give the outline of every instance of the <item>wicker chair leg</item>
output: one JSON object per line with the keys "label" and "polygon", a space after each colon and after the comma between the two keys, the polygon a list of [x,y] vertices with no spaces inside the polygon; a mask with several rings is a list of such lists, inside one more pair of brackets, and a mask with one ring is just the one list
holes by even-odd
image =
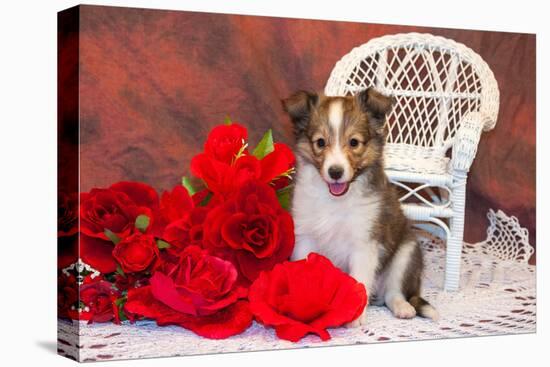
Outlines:
{"label": "wicker chair leg", "polygon": [[454,214],[450,221],[450,236],[447,242],[446,257],[445,280],[444,287],[446,291],[455,291],[459,290],[461,260],[463,241],[466,192],[466,186],[467,174],[464,172],[455,172],[454,177],[455,186],[452,191],[452,205]]}

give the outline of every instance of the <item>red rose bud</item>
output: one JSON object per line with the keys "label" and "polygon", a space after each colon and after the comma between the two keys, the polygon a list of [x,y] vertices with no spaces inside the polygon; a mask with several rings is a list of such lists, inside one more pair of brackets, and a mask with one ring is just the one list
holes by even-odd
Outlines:
{"label": "red rose bud", "polygon": [[240,300],[246,297],[247,290],[236,283],[237,273],[232,264],[219,258],[210,255],[204,250],[196,246],[187,246],[179,256],[163,255],[163,262],[150,280],[150,286],[129,290],[128,299],[125,305],[125,312],[150,318],[155,319],[160,326],[173,324],[189,329],[202,336],[216,339],[229,337],[240,333],[250,326],[252,319],[248,306],[248,302]]}
{"label": "red rose bud", "polygon": [[242,149],[247,140],[247,129],[237,123],[233,123],[229,125],[220,125],[213,128],[209,134],[205,143],[204,152],[210,157],[216,160],[230,165],[235,158]]}
{"label": "red rose bud", "polygon": [[367,296],[365,287],[350,276],[334,266],[327,258],[312,252],[306,259],[294,262],[287,262],[276,265],[271,272],[262,272],[250,288],[249,293],[250,307],[257,320],[266,325],[274,327],[278,337],[295,342],[310,333],[316,334],[323,340],[331,339],[327,329],[341,326],[354,320],[361,315],[367,303]]}
{"label": "red rose bud", "polygon": [[153,236],[139,233],[136,233],[125,238],[116,245],[112,253],[113,256],[120,265],[122,269],[125,273],[130,273],[144,271],[150,267],[158,256],[159,251],[157,245]]}

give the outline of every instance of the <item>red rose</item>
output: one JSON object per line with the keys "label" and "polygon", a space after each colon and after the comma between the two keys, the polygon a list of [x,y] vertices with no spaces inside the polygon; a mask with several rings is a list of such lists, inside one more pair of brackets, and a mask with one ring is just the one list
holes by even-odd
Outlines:
{"label": "red rose", "polygon": [[246,129],[234,124],[226,126],[219,126],[213,129],[205,145],[205,152],[197,155],[191,161],[191,172],[205,182],[209,190],[217,194],[227,195],[238,187],[244,182],[250,180],[257,180],[264,183],[269,183],[274,180],[289,174],[294,165],[295,161],[293,153],[286,145],[277,143],[273,145],[274,150],[260,160],[254,156],[249,154],[247,150],[242,150],[246,135]]}
{"label": "red rose", "polygon": [[204,148],[204,152],[210,157],[218,161],[230,164],[246,142],[247,140],[247,129],[237,123],[233,123],[229,125],[220,125],[213,128],[208,135]]}
{"label": "red rose", "polygon": [[62,273],[59,273],[58,278],[58,300],[57,304],[58,310],[58,317],[63,318],[72,318],[74,312],[71,312],[71,308],[77,304],[78,298],[78,287],[77,282],[75,276],[71,275],[68,276]]}
{"label": "red rose", "polygon": [[58,237],[70,236],[74,234],[78,231],[78,197],[76,193],[68,194],[64,192],[58,192]]}
{"label": "red rose", "polygon": [[85,307],[84,311],[81,314],[81,319],[89,320],[89,323],[96,322],[107,322],[112,320],[119,321],[118,316],[118,308],[115,303],[116,299],[120,297],[120,293],[113,288],[111,283],[100,279],[84,285],[80,286],[80,300]]}
{"label": "red rose", "polygon": [[185,247],[189,245],[196,245],[202,247],[203,243],[203,225],[209,209],[205,207],[195,207],[184,217],[168,225],[165,229],[162,238],[171,245],[167,250],[173,253],[178,253]]}
{"label": "red rose", "polygon": [[150,223],[147,230],[151,231],[154,226],[155,218],[154,214],[158,212],[158,197],[153,189],[147,185],[133,182],[120,182],[107,189],[93,189],[88,193],[81,193],[80,214],[80,229],[81,233],[80,244],[80,256],[84,262],[103,273],[113,272],[116,268],[116,263],[112,255],[114,243],[104,234],[107,228],[120,238],[123,239],[136,231],[135,223],[136,217],[143,214],[149,217]]}
{"label": "red rose", "polygon": [[288,147],[283,144],[275,144],[275,150],[260,160],[254,156],[250,155],[243,155],[230,165],[215,160],[205,154],[200,154],[194,157],[191,162],[191,172],[205,182],[209,190],[218,194],[226,195],[235,190],[245,182],[252,180],[267,184],[275,180],[275,182],[289,174],[294,165],[294,156]]}
{"label": "red rose", "polygon": [[138,232],[125,238],[116,244],[112,253],[113,256],[121,266],[122,270],[126,273],[130,273],[143,271],[149,268],[158,257],[159,252],[157,245],[153,236]]}
{"label": "red rose", "polygon": [[[119,237],[123,238],[131,234],[135,229],[134,223],[137,216],[143,214],[148,216],[152,220],[153,211],[157,210],[158,206],[158,197],[155,205],[155,200],[152,196],[156,194],[152,188],[145,190],[146,185],[138,183],[121,182],[108,189],[93,189],[88,193],[81,193],[80,215],[81,217],[81,232],[90,237],[98,238],[108,240],[104,232],[107,228]],[[136,193],[142,193],[140,196]]]}
{"label": "red rose", "polygon": [[88,236],[81,233],[80,238],[80,256],[83,262],[102,273],[110,273],[116,271],[117,264],[112,254],[114,246],[113,241]]}
{"label": "red rose", "polygon": [[243,276],[252,282],[262,270],[269,270],[276,264],[288,259],[293,250],[294,242],[294,230],[292,218],[280,205],[274,192],[268,185],[252,181],[248,181],[228,198],[226,202],[211,210],[206,219],[205,226],[205,241],[215,248],[225,247],[233,250],[236,262]]}
{"label": "red rose", "polygon": [[149,284],[149,275],[141,273],[128,273],[123,275],[119,274],[114,274],[114,284],[117,289],[122,292],[134,288],[138,288]]}
{"label": "red rose", "polygon": [[276,265],[271,272],[262,272],[256,281],[250,286],[249,295],[250,307],[257,320],[264,324],[275,328],[278,337],[295,342],[309,333],[317,334],[322,340],[330,340],[330,335],[326,329],[342,326],[360,316],[367,303],[367,294],[364,286],[351,277],[334,266],[327,258],[315,253],[310,253],[306,259],[294,262],[287,262]]}
{"label": "red rose", "polygon": [[150,318],[155,319],[160,326],[172,324],[181,326],[191,330],[199,335],[210,338],[225,338],[242,332],[251,325],[252,318],[247,302],[240,300],[246,296],[246,289],[237,285],[237,271],[231,263],[210,255],[204,250],[196,246],[187,246],[178,257],[169,255],[163,256],[164,262],[158,269],[150,280],[150,286],[129,290],[128,299],[125,305],[125,312]]}
{"label": "red rose", "polygon": [[226,193],[230,191],[233,185],[233,176],[230,164],[219,161],[211,157],[204,153],[202,153],[193,157],[191,161],[190,168],[191,172],[197,177],[202,179],[205,183],[209,190],[215,193]]}
{"label": "red rose", "polygon": [[150,186],[146,184],[139,182],[127,182],[123,181],[114,184],[110,186],[110,189],[116,191],[121,192],[127,195],[137,206],[149,208],[154,214],[158,210],[159,204],[159,200],[157,192]]}
{"label": "red rose", "polygon": [[190,196],[186,188],[181,185],[177,185],[171,192],[165,191],[162,195],[160,201],[160,213],[163,221],[166,225],[186,217],[188,212],[194,207],[193,199]]}

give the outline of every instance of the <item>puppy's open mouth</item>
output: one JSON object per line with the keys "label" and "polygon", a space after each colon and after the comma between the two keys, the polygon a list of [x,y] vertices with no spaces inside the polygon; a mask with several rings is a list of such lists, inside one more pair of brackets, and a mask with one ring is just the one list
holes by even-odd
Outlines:
{"label": "puppy's open mouth", "polygon": [[335,196],[341,196],[345,194],[348,191],[349,187],[349,182],[345,182],[343,183],[328,183],[330,193]]}

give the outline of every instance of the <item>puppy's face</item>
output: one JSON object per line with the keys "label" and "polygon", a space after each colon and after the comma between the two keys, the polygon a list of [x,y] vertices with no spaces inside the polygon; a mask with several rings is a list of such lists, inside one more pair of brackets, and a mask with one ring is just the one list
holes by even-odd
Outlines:
{"label": "puppy's face", "polygon": [[372,89],[368,89],[354,96],[342,97],[327,97],[304,91],[297,92],[283,101],[283,106],[290,116],[293,123],[297,142],[297,153],[305,160],[315,166],[326,183],[331,194],[335,196],[341,196],[345,194],[353,182],[368,166],[381,163],[383,147],[386,135],[385,122],[385,116],[391,108],[392,100]]}

